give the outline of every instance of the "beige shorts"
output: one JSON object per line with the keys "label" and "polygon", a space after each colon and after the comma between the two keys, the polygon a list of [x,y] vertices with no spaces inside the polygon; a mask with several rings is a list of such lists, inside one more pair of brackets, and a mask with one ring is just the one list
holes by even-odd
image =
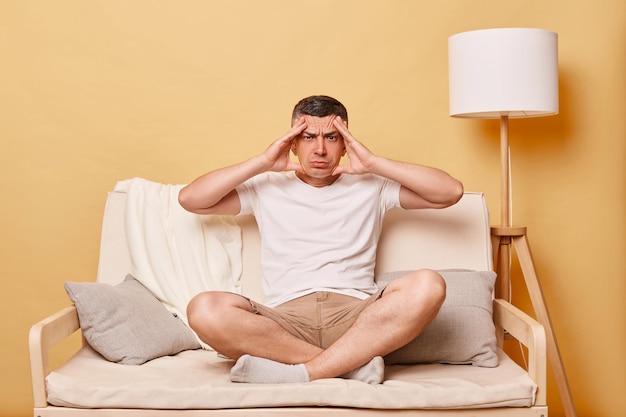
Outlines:
{"label": "beige shorts", "polygon": [[380,298],[384,289],[380,289],[377,293],[363,300],[353,297],[331,292],[318,292],[297,298],[273,308],[267,307],[250,300],[253,312],[273,320],[290,333],[310,343],[325,349],[331,345],[351,327],[361,312],[368,306]]}

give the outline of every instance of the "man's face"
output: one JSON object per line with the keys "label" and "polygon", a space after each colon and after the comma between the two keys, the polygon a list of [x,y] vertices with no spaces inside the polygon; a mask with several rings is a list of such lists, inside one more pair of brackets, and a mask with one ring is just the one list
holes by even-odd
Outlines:
{"label": "man's face", "polygon": [[332,172],[338,166],[345,151],[344,141],[337,129],[333,124],[334,119],[338,116],[333,115],[324,117],[319,117],[304,115],[307,126],[305,129],[292,143],[292,152],[297,156],[304,171],[304,175],[300,175],[301,179],[310,184],[316,186],[327,185],[335,180],[337,176],[332,176]]}

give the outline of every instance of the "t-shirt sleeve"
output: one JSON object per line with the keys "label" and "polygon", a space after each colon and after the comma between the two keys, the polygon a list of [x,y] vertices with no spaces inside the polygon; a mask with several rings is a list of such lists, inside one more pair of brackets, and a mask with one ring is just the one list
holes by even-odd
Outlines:
{"label": "t-shirt sleeve", "polygon": [[256,194],[255,189],[254,178],[252,178],[239,185],[236,189],[240,202],[240,213],[238,214],[244,215],[249,214],[253,214],[253,204]]}
{"label": "t-shirt sleeve", "polygon": [[381,189],[381,195],[383,200],[383,204],[386,210],[387,211],[393,208],[400,208],[400,189],[401,185],[397,182],[392,180],[387,179],[383,179],[383,183]]}

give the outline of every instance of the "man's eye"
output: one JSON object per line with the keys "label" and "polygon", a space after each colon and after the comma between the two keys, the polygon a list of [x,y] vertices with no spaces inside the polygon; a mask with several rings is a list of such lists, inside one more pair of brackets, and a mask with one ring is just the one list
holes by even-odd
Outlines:
{"label": "man's eye", "polygon": [[313,138],[312,136],[308,135],[304,135],[303,138],[305,140],[312,140]]}
{"label": "man's eye", "polygon": [[337,140],[337,137],[335,136],[330,135],[332,136],[327,136],[327,140],[332,141],[330,142],[335,141]]}

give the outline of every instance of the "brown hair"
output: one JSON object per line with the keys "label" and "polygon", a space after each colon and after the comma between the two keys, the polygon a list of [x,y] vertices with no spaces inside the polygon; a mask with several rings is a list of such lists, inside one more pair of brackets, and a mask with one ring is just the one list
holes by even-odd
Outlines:
{"label": "brown hair", "polygon": [[303,115],[308,115],[318,117],[324,117],[332,115],[336,115],[346,122],[348,121],[348,115],[345,106],[337,100],[331,97],[323,95],[316,95],[307,97],[299,101],[295,106],[292,113],[292,121],[297,119]]}

